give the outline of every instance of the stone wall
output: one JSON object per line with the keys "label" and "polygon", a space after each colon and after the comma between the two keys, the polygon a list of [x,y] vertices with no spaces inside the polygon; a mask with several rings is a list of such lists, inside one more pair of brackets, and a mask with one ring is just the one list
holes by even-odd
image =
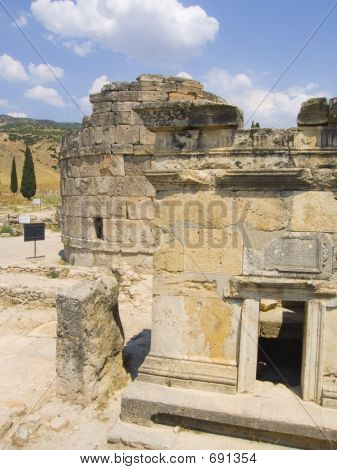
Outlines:
{"label": "stone wall", "polygon": [[242,119],[240,110],[227,104],[194,103],[150,103],[136,106],[136,110],[146,124],[156,135],[156,149],[151,162],[151,170],[144,173],[156,190],[155,217],[153,221],[157,242],[154,254],[154,291],[151,351],[140,371],[139,380],[166,385],[229,392],[255,392],[260,300],[265,298],[304,302],[306,306],[302,375],[302,395],[305,400],[336,406],[337,390],[334,333],[336,329],[337,267],[337,204],[336,199],[337,177],[337,142],[322,146],[321,134],[336,131],[328,122],[315,125],[302,119],[300,128],[287,130],[263,129],[240,130]]}
{"label": "stone wall", "polygon": [[67,135],[62,141],[61,156],[62,229],[66,255],[74,260],[75,264],[84,265],[113,266],[122,260],[143,270],[152,270],[153,234],[152,226],[154,189],[142,173],[150,169],[156,136],[143,125],[142,119],[133,109],[137,104],[147,102],[167,102],[208,100],[217,104],[225,101],[210,93],[204,92],[201,84],[195,81],[174,77],[169,78],[156,75],[142,75],[134,82],[119,82],[104,86],[101,92],[90,96],[93,107],[92,117],[84,117],[82,129]]}

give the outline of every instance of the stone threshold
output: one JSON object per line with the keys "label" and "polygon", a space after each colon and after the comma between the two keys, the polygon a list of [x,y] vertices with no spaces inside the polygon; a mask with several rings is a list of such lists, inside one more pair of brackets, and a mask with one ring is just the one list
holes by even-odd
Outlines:
{"label": "stone threshold", "polygon": [[234,395],[170,387],[136,381],[127,388],[122,398],[121,424],[111,432],[109,442],[116,442],[119,431],[122,437],[124,423],[133,423],[142,426],[144,435],[151,434],[151,427],[158,425],[164,425],[172,428],[177,427],[220,435],[247,439],[251,441],[266,442],[274,444],[306,449],[337,449],[337,410],[328,409],[311,402],[304,402],[292,391],[280,384],[275,385],[268,382],[257,382],[255,394],[238,394]]}

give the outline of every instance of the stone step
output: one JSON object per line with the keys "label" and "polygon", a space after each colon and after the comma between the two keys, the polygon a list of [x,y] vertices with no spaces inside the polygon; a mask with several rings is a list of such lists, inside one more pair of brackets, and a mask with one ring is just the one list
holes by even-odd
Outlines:
{"label": "stone step", "polygon": [[[237,394],[233,395],[172,387],[143,382],[137,380],[128,387],[122,397],[121,420],[128,423],[144,424],[144,431],[155,424],[184,428],[221,435],[241,438],[306,449],[337,449],[337,410],[322,407],[314,403],[304,401],[293,391],[280,384],[275,385],[268,382],[256,382],[256,394]],[[119,431],[122,437],[123,430],[113,429],[109,441],[116,442]]]}
{"label": "stone step", "polygon": [[196,433],[179,427],[171,427],[163,425],[155,425],[148,427],[126,422],[117,421],[109,435],[108,440],[108,449],[120,449],[122,444],[128,448],[137,449],[164,450],[201,450],[217,450],[221,449],[242,450],[281,450],[288,449],[288,447],[261,442],[251,441],[244,439],[200,432]]}

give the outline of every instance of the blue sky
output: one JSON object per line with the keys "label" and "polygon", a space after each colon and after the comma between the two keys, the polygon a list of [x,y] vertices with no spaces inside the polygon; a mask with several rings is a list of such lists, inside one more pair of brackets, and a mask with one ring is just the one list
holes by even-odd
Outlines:
{"label": "blue sky", "polygon": [[[334,49],[337,42],[337,7],[332,13],[302,54],[254,116],[252,115],[270,88],[307,38],[335,2],[330,0],[285,0],[274,2],[267,0],[53,0],[0,0],[0,113],[50,119],[80,121],[82,114],[64,90],[71,94],[84,112],[90,115],[89,91],[97,91],[106,81],[133,80],[142,73],[158,73],[168,75],[184,73],[204,83],[207,89],[221,95],[229,102],[242,107],[247,121],[252,117],[266,127],[294,126],[301,102],[313,96],[337,96],[337,66]],[[2,7],[1,3],[5,5],[45,60],[53,69],[53,74]]]}

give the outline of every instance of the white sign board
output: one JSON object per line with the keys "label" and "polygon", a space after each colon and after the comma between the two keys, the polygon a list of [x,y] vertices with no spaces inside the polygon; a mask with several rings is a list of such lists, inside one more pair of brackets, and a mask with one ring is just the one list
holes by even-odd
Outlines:
{"label": "white sign board", "polygon": [[26,214],[22,214],[24,215],[19,215],[19,223],[22,224],[30,224],[31,222],[31,216]]}
{"label": "white sign board", "polygon": [[41,200],[40,198],[36,198],[32,200],[32,204],[35,205],[41,205]]}

